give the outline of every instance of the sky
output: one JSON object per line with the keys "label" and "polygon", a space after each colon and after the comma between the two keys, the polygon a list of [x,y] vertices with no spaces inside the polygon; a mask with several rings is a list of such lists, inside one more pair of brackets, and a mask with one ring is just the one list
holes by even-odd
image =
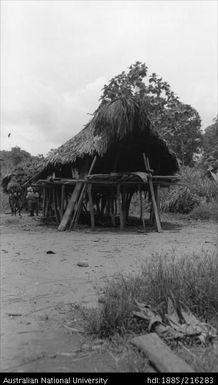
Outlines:
{"label": "sky", "polygon": [[189,104],[199,112],[203,129],[211,124],[217,113],[217,0],[200,1],[196,0],[146,1],[54,1],[40,1],[1,0],[1,149],[10,150],[13,146],[18,146],[34,155],[48,153],[50,149],[56,148],[81,130],[90,119],[90,115],[98,106],[102,88],[112,77],[127,69],[132,64],[138,61],[145,62],[151,72],[155,72],[171,85],[172,90],[179,96],[181,102]]}

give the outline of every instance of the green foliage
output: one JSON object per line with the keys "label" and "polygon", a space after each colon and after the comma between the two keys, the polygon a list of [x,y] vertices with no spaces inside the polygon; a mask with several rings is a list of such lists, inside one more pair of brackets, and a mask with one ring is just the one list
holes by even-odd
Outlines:
{"label": "green foliage", "polygon": [[31,154],[21,149],[21,148],[17,146],[15,147],[14,147],[9,151],[4,150],[0,151],[0,164],[1,162],[0,176],[3,177],[7,174],[11,172],[11,170],[22,162],[31,161],[32,157]]}
{"label": "green foliage", "polygon": [[206,174],[201,169],[186,167],[182,167],[179,175],[181,179],[179,184],[171,187],[169,189],[167,192],[162,193],[161,202],[161,207],[163,211],[176,212],[187,214],[197,207],[198,207],[200,203],[209,202],[213,202],[218,194],[218,187],[216,183],[212,180],[208,178]]}
{"label": "green foliage", "polygon": [[209,168],[214,169],[214,171],[218,170],[218,117],[216,117],[213,124],[206,128],[205,132],[203,136],[203,157],[201,161],[201,163],[204,167],[208,169]]}
{"label": "green foliage", "polygon": [[[146,120],[147,116],[153,126],[165,140],[181,161],[183,165],[192,164],[194,153],[198,152],[201,146],[201,142],[202,138],[200,128],[201,123],[199,115],[191,106],[181,103],[178,98],[171,89],[169,84],[155,74],[148,75],[148,68],[144,63],[137,62],[130,66],[127,72],[123,72],[110,80],[109,84],[104,86],[102,95],[100,99],[101,103],[96,113],[103,111],[102,107],[106,106],[111,108],[112,117],[116,114],[115,107],[115,102],[119,101],[122,106],[123,114],[123,126],[118,128],[119,133],[118,138],[125,134],[126,126],[133,127],[134,121],[134,111],[139,110],[141,117],[141,123],[139,120],[138,125]],[[101,131],[103,113],[101,116],[96,116],[99,121],[99,131]]]}
{"label": "green foliage", "polygon": [[40,168],[44,161],[43,155],[33,156],[26,151],[22,150],[18,147],[14,147],[9,151],[4,151],[4,150],[0,152],[1,166],[1,182],[3,189],[5,193],[9,191],[13,186],[17,186],[17,189],[19,189],[21,185],[29,179]]}
{"label": "green foliage", "polygon": [[167,312],[167,299],[172,291],[177,301],[187,305],[193,313],[205,320],[213,322],[218,310],[218,260],[215,253],[203,252],[198,255],[194,253],[190,256],[184,256],[177,259],[173,253],[161,255],[156,253],[149,262],[145,262],[141,274],[137,275],[123,276],[119,276],[109,282],[105,290],[102,306],[100,310],[92,310],[88,317],[88,332],[104,336],[112,335],[118,332],[122,334],[131,331],[137,333],[145,330],[148,326],[145,321],[136,321],[132,314],[133,310],[136,310],[134,300],[150,305],[157,310],[163,318]]}
{"label": "green foliage", "polygon": [[198,205],[200,206],[195,207],[193,211],[190,214],[190,218],[197,220],[199,219],[202,220],[210,220],[210,219],[218,221],[218,202],[216,201],[212,201],[214,202],[203,202]]}
{"label": "green foliage", "polygon": [[184,186],[177,186],[177,188],[174,187],[170,189],[169,193],[168,193],[166,198],[161,206],[164,211],[175,212],[186,214],[191,212],[195,207],[199,205],[200,201],[200,200],[199,196],[192,192],[191,191],[188,187]]}

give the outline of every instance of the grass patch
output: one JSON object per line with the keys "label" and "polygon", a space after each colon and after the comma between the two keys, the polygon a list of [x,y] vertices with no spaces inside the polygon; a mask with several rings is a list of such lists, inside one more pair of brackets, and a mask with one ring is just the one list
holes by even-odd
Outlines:
{"label": "grass patch", "polygon": [[212,202],[208,202],[210,203],[204,202],[200,203],[198,207],[195,207],[193,211],[189,214],[189,217],[196,220],[200,219],[201,220],[217,220],[218,222],[218,201],[214,201]]}
{"label": "grass patch", "polygon": [[199,255],[195,254],[177,259],[173,253],[162,255],[157,254],[153,256],[151,260],[143,266],[141,274],[133,276],[117,276],[109,282],[105,289],[102,305],[100,309],[94,309],[89,313],[88,320],[88,332],[103,337],[111,336],[117,333],[122,335],[128,332],[140,333],[142,330],[145,331],[147,326],[143,320],[141,321],[133,317],[132,313],[136,309],[134,300],[150,305],[158,311],[163,319],[167,311],[167,300],[170,292],[173,292],[176,300],[188,306],[193,313],[206,322],[211,322],[216,328],[218,324],[218,258],[215,253],[203,252]]}
{"label": "grass patch", "polygon": [[187,361],[190,365],[192,367],[197,371],[195,372],[218,372],[218,346],[216,343],[213,347],[212,345],[207,347],[203,346],[194,346],[188,349],[184,346],[178,346],[176,350],[176,353],[182,358]]}

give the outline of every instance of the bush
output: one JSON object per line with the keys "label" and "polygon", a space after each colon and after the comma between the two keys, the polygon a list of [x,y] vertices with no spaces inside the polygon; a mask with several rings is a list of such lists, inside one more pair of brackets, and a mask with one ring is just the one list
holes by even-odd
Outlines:
{"label": "bush", "polygon": [[145,328],[145,322],[137,320],[133,317],[133,310],[136,310],[134,300],[150,305],[157,310],[163,318],[167,311],[167,300],[170,293],[173,293],[177,301],[188,306],[193,313],[206,321],[214,319],[218,311],[218,259],[215,254],[203,252],[199,255],[185,256],[177,260],[173,253],[169,255],[154,255],[151,260],[142,267],[142,271],[140,275],[127,277],[119,276],[108,283],[104,293],[102,308],[97,310],[95,309],[89,314],[88,321],[88,332],[103,336],[109,336],[116,333],[137,332]]}
{"label": "bush", "polygon": [[163,201],[162,207],[163,211],[176,212],[185,214],[190,213],[193,209],[199,205],[200,201],[200,197],[196,194],[191,192],[189,188],[184,186],[176,186],[178,187],[173,187],[168,193],[164,202]]}
{"label": "bush", "polygon": [[207,220],[211,219],[216,220],[218,220],[218,202],[216,201],[208,203],[204,202],[203,202],[197,207],[190,213],[190,218],[194,219]]}
{"label": "bush", "polygon": [[162,193],[161,200],[161,207],[163,211],[176,212],[187,214],[193,210],[203,202],[209,203],[214,201],[218,194],[218,187],[216,183],[205,175],[202,170],[199,170],[195,168],[185,167],[181,169],[180,176],[181,180],[177,185],[170,187],[167,192]]}

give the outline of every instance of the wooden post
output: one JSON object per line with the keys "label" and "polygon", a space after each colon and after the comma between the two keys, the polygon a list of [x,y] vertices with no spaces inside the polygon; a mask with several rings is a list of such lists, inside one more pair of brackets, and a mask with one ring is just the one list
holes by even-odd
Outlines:
{"label": "wooden post", "polygon": [[155,198],[154,189],[152,181],[152,178],[149,161],[148,157],[147,160],[144,153],[143,152],[143,157],[146,170],[148,173],[148,180],[149,188],[151,193],[152,203],[154,211],[155,219],[157,230],[159,232],[161,232],[162,231],[161,226],[158,209],[157,206]]}
{"label": "wooden post", "polygon": [[157,184],[156,187],[156,200],[157,204],[158,212],[160,212],[160,184]]}
{"label": "wooden post", "polygon": [[115,227],[115,207],[114,207],[115,205],[113,192],[111,192],[112,196],[111,194],[110,201],[110,214],[112,226]]}
{"label": "wooden post", "polygon": [[118,184],[117,189],[117,195],[118,205],[120,216],[120,230],[123,230],[124,228],[124,220],[123,215],[122,204],[121,197],[120,188],[120,184]]}
{"label": "wooden post", "polygon": [[90,212],[91,226],[92,230],[94,230],[95,226],[94,210],[93,205],[92,194],[91,189],[92,191],[92,186],[93,185],[89,184],[87,186],[87,191],[89,199],[89,208]]}
{"label": "wooden post", "polygon": [[145,222],[143,208],[143,201],[142,194],[141,185],[139,185],[140,202],[140,218],[142,222],[143,228],[145,231]]}
{"label": "wooden post", "polygon": [[78,198],[83,184],[81,183],[83,182],[77,182],[75,186],[73,192],[69,201],[65,212],[63,216],[60,224],[58,228],[59,231],[64,231],[66,228],[72,213],[75,206],[76,202]]}
{"label": "wooden post", "polygon": [[[82,207],[82,203],[84,198],[84,196],[87,190],[87,186],[85,183],[82,188],[82,190],[79,197],[77,207],[75,211],[70,225],[70,229],[71,229],[73,225],[73,223],[75,227],[78,223],[78,222]],[[94,167],[97,157],[95,156],[91,164],[89,171],[87,175],[89,176],[91,173]]]}
{"label": "wooden post", "polygon": [[142,221],[143,212],[142,201],[142,196],[141,185],[139,185],[139,191],[140,205],[140,220]]}
{"label": "wooden post", "polygon": [[46,207],[46,189],[47,188],[43,187],[43,217],[45,217]]}
{"label": "wooden post", "polygon": [[58,224],[59,222],[59,220],[57,208],[56,195],[55,187],[54,186],[52,192],[53,196],[53,200],[55,215],[57,222]]}
{"label": "wooden post", "polygon": [[46,197],[47,195],[45,210],[45,217],[49,217],[49,210],[50,196],[50,190],[48,189],[46,189]]}
{"label": "wooden post", "polygon": [[62,219],[64,212],[64,197],[65,191],[65,187],[64,183],[61,187],[61,210],[60,208],[61,219]]}
{"label": "wooden post", "polygon": [[[83,183],[81,182],[77,182],[74,188],[73,192],[69,201],[67,207],[60,224],[58,228],[59,231],[64,231],[66,228],[68,224],[73,211],[78,200],[79,199],[81,190],[83,186]],[[81,172],[81,177],[85,177],[84,176],[86,173],[87,169],[87,165],[85,163],[84,167]],[[90,169],[91,171],[96,161],[96,155],[91,165],[89,172],[90,174]]]}

